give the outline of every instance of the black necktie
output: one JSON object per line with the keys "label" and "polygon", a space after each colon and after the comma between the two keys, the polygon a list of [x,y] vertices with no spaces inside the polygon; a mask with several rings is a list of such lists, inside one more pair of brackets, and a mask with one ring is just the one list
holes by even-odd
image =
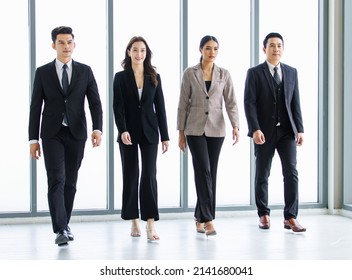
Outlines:
{"label": "black necktie", "polygon": [[69,84],[68,76],[67,71],[67,65],[65,64],[63,65],[62,82],[62,87],[65,94],[66,95],[68,90]]}
{"label": "black necktie", "polygon": [[279,109],[280,103],[279,101],[280,97],[280,90],[279,85],[280,87],[281,81],[278,72],[278,68],[276,67],[274,67],[274,73],[273,77],[276,85],[276,100],[277,98],[276,113],[277,122],[276,126],[280,126],[280,107]]}
{"label": "black necktie", "polygon": [[[63,65],[62,82],[62,87],[65,95],[67,95],[69,84],[68,76],[67,71],[67,65],[65,64]],[[65,110],[63,123],[66,125],[68,125],[67,114],[66,116],[66,112]]]}
{"label": "black necktie", "polygon": [[278,68],[276,67],[274,67],[274,73],[273,77],[275,81],[276,85],[280,85],[281,81],[278,73]]}

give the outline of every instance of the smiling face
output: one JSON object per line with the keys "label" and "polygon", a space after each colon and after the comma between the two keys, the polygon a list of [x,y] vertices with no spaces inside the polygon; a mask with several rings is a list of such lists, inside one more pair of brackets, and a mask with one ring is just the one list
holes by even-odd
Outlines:
{"label": "smiling face", "polygon": [[137,65],[143,64],[146,57],[147,51],[146,45],[141,41],[136,41],[138,42],[134,42],[131,47],[129,51],[128,49],[128,54],[131,58],[132,64]]}
{"label": "smiling face", "polygon": [[73,38],[71,34],[58,34],[56,38],[56,39],[55,43],[52,43],[53,50],[54,49],[55,49],[57,53],[57,57],[61,62],[65,63],[69,61],[70,60],[75,47],[75,43]]}
{"label": "smiling face", "polygon": [[266,55],[267,61],[273,65],[278,65],[283,54],[284,50],[284,48],[283,43],[281,39],[276,37],[271,37],[273,38],[269,38],[267,42],[266,47],[263,48],[263,51]]}
{"label": "smiling face", "polygon": [[205,62],[214,62],[217,56],[218,52],[218,43],[212,40],[209,40],[200,50],[200,51],[202,55],[202,61]]}

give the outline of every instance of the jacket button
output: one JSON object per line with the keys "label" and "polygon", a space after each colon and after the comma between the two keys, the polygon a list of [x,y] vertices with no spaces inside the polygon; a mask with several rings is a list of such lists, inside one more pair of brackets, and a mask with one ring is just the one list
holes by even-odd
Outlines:
{"label": "jacket button", "polygon": [[208,115],[208,112],[204,113],[207,115]]}

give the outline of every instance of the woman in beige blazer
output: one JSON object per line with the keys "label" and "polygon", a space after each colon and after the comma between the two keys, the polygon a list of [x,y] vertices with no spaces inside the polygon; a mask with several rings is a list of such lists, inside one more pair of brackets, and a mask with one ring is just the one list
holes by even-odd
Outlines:
{"label": "woman in beige blazer", "polygon": [[237,103],[230,73],[225,69],[217,66],[214,62],[218,53],[219,44],[215,37],[207,35],[201,39],[200,45],[199,49],[201,53],[200,63],[185,70],[182,79],[177,118],[177,128],[179,131],[179,147],[183,152],[188,144],[192,157],[197,198],[195,210],[195,219],[197,232],[206,234],[207,236],[216,234],[213,222],[215,218],[216,198],[216,179],[218,162],[219,156],[226,132],[225,122],[223,114],[223,102],[232,127],[233,145],[239,141],[239,117]]}

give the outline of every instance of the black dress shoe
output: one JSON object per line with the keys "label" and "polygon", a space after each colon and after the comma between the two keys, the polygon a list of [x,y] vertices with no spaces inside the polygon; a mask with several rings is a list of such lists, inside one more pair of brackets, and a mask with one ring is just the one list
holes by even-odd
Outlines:
{"label": "black dress shoe", "polygon": [[74,236],[69,226],[67,226],[67,230],[65,231],[67,231],[67,235],[69,239],[69,241],[73,241],[74,240]]}
{"label": "black dress shoe", "polygon": [[68,244],[69,238],[66,230],[60,230],[57,234],[57,235],[55,239],[55,244],[57,244],[59,246],[63,246]]}

